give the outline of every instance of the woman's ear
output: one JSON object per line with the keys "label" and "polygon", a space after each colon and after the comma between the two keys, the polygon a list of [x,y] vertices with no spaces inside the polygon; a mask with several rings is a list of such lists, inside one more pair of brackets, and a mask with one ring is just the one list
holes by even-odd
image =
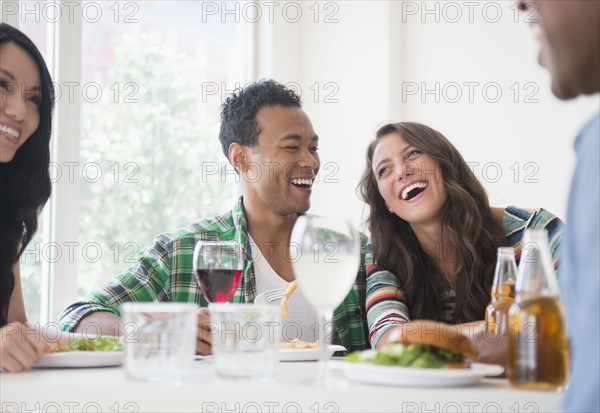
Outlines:
{"label": "woman's ear", "polygon": [[394,212],[389,206],[386,201],[385,203],[384,201],[384,204],[387,210],[392,214],[394,214]]}
{"label": "woman's ear", "polygon": [[248,159],[245,152],[246,147],[238,143],[233,143],[229,145],[228,153],[228,157],[231,163],[234,167],[240,173],[246,172],[248,169]]}

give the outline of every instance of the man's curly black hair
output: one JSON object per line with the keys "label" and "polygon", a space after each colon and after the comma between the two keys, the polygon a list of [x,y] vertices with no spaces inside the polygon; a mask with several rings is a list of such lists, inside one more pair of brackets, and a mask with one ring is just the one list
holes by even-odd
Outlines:
{"label": "man's curly black hair", "polygon": [[260,129],[256,119],[257,113],[262,107],[280,105],[286,107],[302,107],[301,99],[295,91],[278,82],[268,79],[247,85],[243,88],[236,89],[231,96],[227,98],[221,107],[221,124],[219,137],[224,155],[228,157],[229,147],[233,142],[252,147],[257,145]]}

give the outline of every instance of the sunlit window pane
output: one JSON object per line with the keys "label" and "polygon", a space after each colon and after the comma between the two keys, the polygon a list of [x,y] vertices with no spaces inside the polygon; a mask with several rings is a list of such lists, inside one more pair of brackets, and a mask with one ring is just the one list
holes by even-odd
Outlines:
{"label": "sunlit window pane", "polygon": [[208,87],[229,87],[244,78],[246,64],[240,24],[233,23],[199,24],[201,2],[166,1],[162,2],[142,2],[102,3],[102,18],[96,22],[83,20],[82,59],[81,194],[79,237],[81,252],[78,275],[79,294],[84,295],[96,286],[130,266],[135,252],[151,244],[155,234],[170,231],[230,207],[234,193],[233,183],[203,177],[203,161],[221,165],[226,160],[221,153],[218,135],[220,95],[209,99],[202,94]]}

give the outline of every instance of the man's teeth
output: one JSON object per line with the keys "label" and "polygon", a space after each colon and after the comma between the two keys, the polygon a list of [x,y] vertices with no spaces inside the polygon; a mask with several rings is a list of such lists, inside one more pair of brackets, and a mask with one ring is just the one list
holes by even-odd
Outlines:
{"label": "man's teeth", "polygon": [[414,189],[419,188],[425,188],[427,187],[427,183],[423,182],[417,182],[410,185],[402,191],[401,196],[403,200],[406,200],[408,196],[408,193]]}
{"label": "man's teeth", "polygon": [[304,185],[311,186],[313,181],[312,179],[292,179],[289,181],[293,184],[298,185]]}
{"label": "man's teeth", "polygon": [[17,139],[19,138],[19,132],[9,127],[4,125],[0,125],[0,131],[8,134]]}

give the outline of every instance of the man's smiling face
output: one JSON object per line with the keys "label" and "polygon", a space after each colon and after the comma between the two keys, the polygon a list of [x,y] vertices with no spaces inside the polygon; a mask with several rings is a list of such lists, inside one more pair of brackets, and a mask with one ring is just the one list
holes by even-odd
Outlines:
{"label": "man's smiling face", "polygon": [[246,161],[245,170],[242,171],[242,178],[247,182],[245,200],[254,199],[279,215],[298,214],[309,210],[313,183],[320,166],[318,152],[318,138],[307,115],[300,107],[292,106],[273,105],[261,108],[255,116],[259,127],[258,144],[253,147],[245,147]]}
{"label": "man's smiling face", "polygon": [[552,91],[559,99],[570,99],[582,94],[589,94],[597,92],[600,88],[598,73],[600,69],[600,1],[596,0],[519,0],[520,9],[528,12],[536,11],[535,26],[540,43],[539,62],[550,71],[552,78]]}

